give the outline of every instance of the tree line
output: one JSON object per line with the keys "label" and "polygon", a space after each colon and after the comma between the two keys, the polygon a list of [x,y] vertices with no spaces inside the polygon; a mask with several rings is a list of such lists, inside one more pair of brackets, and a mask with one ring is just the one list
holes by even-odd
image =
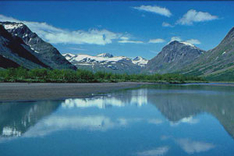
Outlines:
{"label": "tree line", "polygon": [[0,70],[0,82],[46,82],[69,83],[77,83],[100,82],[125,82],[129,81],[136,82],[157,82],[180,83],[184,83],[189,81],[190,82],[197,81],[195,82],[206,81],[202,78],[198,77],[179,74],[154,74],[150,75],[144,74],[118,74],[103,72],[94,72],[96,73],[86,70],[81,70],[79,69],[75,71],[73,70],[60,70],[56,69],[52,70],[48,69],[33,69],[29,70],[22,67],[18,67],[20,68],[11,68]]}

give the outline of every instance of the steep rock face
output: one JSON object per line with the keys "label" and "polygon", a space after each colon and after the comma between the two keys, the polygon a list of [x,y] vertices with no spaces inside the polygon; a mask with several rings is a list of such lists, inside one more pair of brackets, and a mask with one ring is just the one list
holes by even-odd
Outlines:
{"label": "steep rock face", "polygon": [[6,58],[1,55],[0,56],[0,67],[5,68],[16,68],[20,66],[20,65],[11,60]]}
{"label": "steep rock face", "polygon": [[234,76],[234,28],[232,28],[226,36],[217,47],[205,53],[197,60],[193,63],[192,67],[184,71],[186,72],[184,73],[196,75],[201,75],[207,77],[215,77],[220,78],[224,77],[228,72],[229,74],[229,78],[231,75]]}
{"label": "steep rock face", "polygon": [[167,73],[172,73],[180,70],[188,66],[201,55],[204,51],[198,48],[191,44],[184,42],[172,41],[174,42],[171,42],[162,49],[162,50],[157,56],[150,60],[146,66],[146,72],[155,73],[162,73],[160,74]]}
{"label": "steep rock face", "polygon": [[73,64],[79,69],[87,69],[96,72],[96,71],[100,71],[116,73],[126,73],[131,74],[140,73],[141,69],[144,67],[147,62],[147,60],[140,57],[136,58],[135,61],[129,58],[122,56],[114,56],[111,54],[107,53],[103,53],[96,56],[87,55],[83,54],[73,55],[75,54],[66,53],[68,54],[63,54],[63,55],[67,60]]}
{"label": "steep rock face", "polygon": [[55,48],[50,44],[42,40],[37,34],[32,32],[27,26],[21,23],[9,22],[0,22],[0,24],[2,24],[8,32],[9,32],[14,36],[16,36],[22,39],[25,44],[29,46],[32,51],[34,51],[35,54],[39,60],[48,66],[54,69],[76,69],[76,67],[74,66],[63,57],[56,48]]}
{"label": "steep rock face", "polygon": [[42,62],[36,57],[35,52],[31,50],[29,46],[24,43],[22,39],[16,36],[12,36],[8,31],[7,32],[1,24],[0,27],[0,53],[1,59],[2,61],[0,62],[1,66],[2,67],[6,68],[11,67],[16,67],[17,65],[21,65],[25,67],[30,69],[33,68],[40,68],[45,67],[43,68],[47,68],[50,66],[48,66]]}

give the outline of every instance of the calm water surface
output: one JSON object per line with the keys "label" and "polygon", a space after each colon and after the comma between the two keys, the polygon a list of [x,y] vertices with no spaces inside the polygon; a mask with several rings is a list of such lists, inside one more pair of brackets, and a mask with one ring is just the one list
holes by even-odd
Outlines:
{"label": "calm water surface", "polygon": [[162,156],[196,155],[207,156],[234,156],[234,87],[195,86],[165,85],[157,85],[133,90],[127,90],[90,98],[76,99],[68,99],[60,101],[13,102],[9,103],[0,103],[0,156],[49,156],[53,155],[64,156]]}

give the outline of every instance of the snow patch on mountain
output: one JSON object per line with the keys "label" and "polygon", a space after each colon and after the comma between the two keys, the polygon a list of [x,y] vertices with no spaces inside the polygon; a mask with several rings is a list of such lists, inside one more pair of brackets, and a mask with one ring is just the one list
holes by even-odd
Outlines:
{"label": "snow patch on mountain", "polygon": [[20,27],[23,27],[23,24],[21,23],[16,23],[14,24],[5,24],[3,25],[6,30],[16,29]]}
{"label": "snow patch on mountain", "polygon": [[[132,63],[141,67],[143,67],[147,64],[148,60],[144,59],[145,58],[139,57],[139,56],[133,59],[127,58],[129,57],[121,56],[113,56],[112,54],[106,53],[98,54],[97,56],[93,56],[85,54],[78,54],[76,55],[68,53],[66,53],[62,55],[70,62],[74,64],[85,64],[89,63],[90,65],[96,63],[103,64],[107,64],[111,63],[112,64],[116,64],[117,62],[126,61]],[[110,67],[110,66],[111,65],[107,66]]]}
{"label": "snow patch on mountain", "polygon": [[114,57],[112,54],[108,53],[102,53],[96,56],[101,57],[111,58]]}
{"label": "snow patch on mountain", "polygon": [[100,71],[110,72],[117,73],[126,73],[133,74],[138,73],[140,72],[142,68],[144,68],[148,61],[149,60],[144,59],[141,57],[136,57],[135,59],[131,59],[127,57],[123,56],[114,56],[111,54],[107,53],[103,53],[96,56],[93,56],[85,54],[81,54],[73,55],[75,54],[65,53],[67,54],[63,54],[63,55],[68,61],[74,65],[79,69],[81,69],[90,70],[95,72]]}
{"label": "snow patch on mountain", "polygon": [[195,48],[196,47],[192,44],[187,42],[179,42],[185,45],[190,46]]}
{"label": "snow patch on mountain", "polygon": [[117,62],[123,60],[131,60],[128,58],[123,56],[109,57],[107,57],[93,56],[82,54],[78,54],[80,55],[77,55],[71,58],[70,61],[85,62],[95,62],[99,63],[112,62]]}
{"label": "snow patch on mountain", "polygon": [[132,60],[133,63],[138,65],[142,67],[144,67],[148,62],[149,61],[139,56],[138,56]]}
{"label": "snow patch on mountain", "polygon": [[69,60],[74,57],[76,56],[76,55],[69,53],[63,54],[64,57],[68,60]]}
{"label": "snow patch on mountain", "polygon": [[188,42],[183,41],[183,42],[175,40],[170,42],[165,46],[170,45],[176,43],[180,43],[186,46],[191,46],[189,47],[198,48],[196,46]]}

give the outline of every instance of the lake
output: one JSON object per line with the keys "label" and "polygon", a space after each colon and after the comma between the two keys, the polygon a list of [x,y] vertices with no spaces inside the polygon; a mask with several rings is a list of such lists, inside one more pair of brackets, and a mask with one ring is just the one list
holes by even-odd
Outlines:
{"label": "lake", "polygon": [[63,156],[167,156],[201,155],[202,156],[234,156],[234,87],[209,86],[199,85],[152,85],[136,89],[125,90],[102,95],[99,95],[88,98],[69,99],[50,101],[36,101],[18,102],[0,103],[0,156],[50,156],[52,155]]}

